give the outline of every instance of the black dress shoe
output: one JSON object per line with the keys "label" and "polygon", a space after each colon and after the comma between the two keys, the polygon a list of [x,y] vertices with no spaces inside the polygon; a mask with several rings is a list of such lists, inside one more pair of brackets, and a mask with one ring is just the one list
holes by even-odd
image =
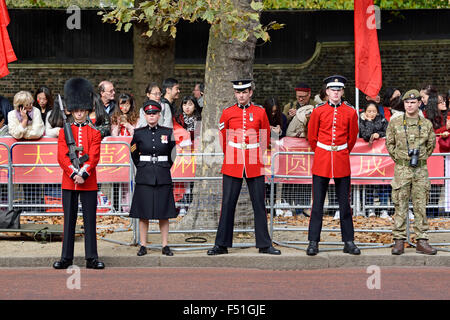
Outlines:
{"label": "black dress shoe", "polygon": [[169,246],[164,246],[162,249],[162,254],[166,255],[167,256],[173,256],[173,252],[171,250]]}
{"label": "black dress shoe", "polygon": [[62,259],[61,260],[54,262],[53,267],[55,269],[66,269],[73,264],[72,260]]}
{"label": "black dress shoe", "polygon": [[207,255],[213,255],[228,254],[227,247],[226,247],[215,245],[211,250],[210,248],[207,252]]}
{"label": "black dress shoe", "polygon": [[277,249],[276,249],[272,246],[264,248],[259,248],[259,253],[268,254],[277,255],[281,255],[281,251]]}
{"label": "black dress shoe", "polygon": [[359,248],[355,245],[353,241],[346,241],[348,242],[344,242],[344,246],[343,251],[344,253],[348,253],[354,255],[359,255],[361,252]]}
{"label": "black dress shoe", "polygon": [[141,246],[137,254],[137,256],[142,256],[147,254],[147,250],[145,246]]}
{"label": "black dress shoe", "polygon": [[309,241],[309,244],[306,251],[307,255],[312,256],[317,255],[319,251],[318,245],[318,241]]}
{"label": "black dress shoe", "polygon": [[99,261],[96,259],[89,259],[87,260],[86,261],[86,268],[91,269],[104,269],[105,267],[104,263]]}

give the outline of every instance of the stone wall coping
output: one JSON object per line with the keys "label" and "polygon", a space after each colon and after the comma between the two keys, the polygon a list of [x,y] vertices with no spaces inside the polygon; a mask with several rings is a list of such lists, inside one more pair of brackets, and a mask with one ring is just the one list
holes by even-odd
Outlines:
{"label": "stone wall coping", "polygon": [[[52,69],[93,70],[133,70],[133,64],[76,64],[72,63],[64,64],[40,63],[23,63],[18,62],[9,64],[8,68],[13,69]],[[321,55],[323,49],[342,47],[352,47],[355,43],[352,41],[337,41],[335,42],[317,42],[315,50],[312,56],[307,61],[297,64],[254,64],[254,70],[292,69],[297,70],[305,69],[312,65],[317,58]],[[379,44],[380,48],[395,46],[440,45],[450,45],[450,39],[431,39],[429,40],[406,40],[380,41]],[[205,70],[205,64],[175,64],[175,70]]]}

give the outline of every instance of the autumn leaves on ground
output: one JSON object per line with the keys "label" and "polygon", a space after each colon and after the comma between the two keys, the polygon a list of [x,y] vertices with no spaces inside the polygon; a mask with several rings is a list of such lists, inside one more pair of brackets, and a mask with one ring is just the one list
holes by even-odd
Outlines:
{"label": "autumn leaves on ground", "polygon": [[[99,237],[103,237],[119,229],[132,231],[129,219],[117,216],[99,216],[97,220],[97,229]],[[355,230],[391,230],[394,222],[391,220],[378,217],[367,217],[359,216],[353,218]],[[309,219],[303,215],[288,217],[275,217],[274,222],[274,228],[303,228],[307,229],[309,223]],[[355,241],[363,243],[376,243],[389,244],[393,242],[391,233],[369,232],[355,232]],[[340,241],[339,220],[334,220],[332,216],[324,215],[323,224],[323,229],[336,229],[336,232],[323,232],[322,241]],[[296,241],[305,241],[307,238],[307,231],[275,231],[273,240]],[[51,225],[63,224],[63,217],[59,216],[55,217],[44,217],[46,216],[34,217],[26,216],[21,218],[21,224],[32,223],[50,224]],[[443,218],[429,218],[428,222],[431,230],[450,230],[450,218]],[[238,233],[235,235],[236,241],[251,241],[253,234],[247,233]],[[171,235],[171,239],[176,242],[186,238],[187,233],[178,235],[176,234]],[[201,234],[208,241],[214,238],[214,234]],[[170,221],[172,225],[177,224],[184,217],[179,217]],[[432,235],[434,236],[441,235],[443,242],[448,235],[444,234]],[[82,226],[82,220],[80,217],[76,224]],[[411,234],[411,240],[415,243],[414,234]],[[154,229],[158,230],[156,221],[154,221]]]}

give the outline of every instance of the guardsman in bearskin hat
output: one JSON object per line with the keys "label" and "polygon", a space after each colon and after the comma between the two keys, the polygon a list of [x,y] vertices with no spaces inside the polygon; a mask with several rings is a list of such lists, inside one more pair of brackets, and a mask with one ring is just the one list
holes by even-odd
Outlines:
{"label": "guardsman in bearskin hat", "polygon": [[308,233],[309,244],[306,253],[310,255],[316,255],[319,251],[318,245],[322,226],[323,212],[323,206],[330,179],[333,178],[336,188],[336,195],[339,205],[341,234],[344,245],[344,252],[356,255],[360,254],[360,250],[354,243],[354,232],[350,200],[350,178],[351,172],[349,155],[356,142],[358,134],[358,114],[354,107],[341,100],[347,79],[342,76],[336,75],[324,79],[329,100],[316,106],[311,115],[308,126],[308,140],[314,153],[314,159],[312,169],[313,202]]}
{"label": "guardsman in bearskin hat", "polygon": [[62,199],[64,214],[64,234],[61,259],[53,264],[54,269],[65,269],[72,265],[74,253],[74,242],[79,198],[82,205],[85,239],[85,248],[86,268],[102,269],[106,266],[98,260],[96,233],[97,186],[96,169],[100,156],[101,137],[100,132],[93,127],[88,120],[88,116],[93,107],[93,87],[85,78],[72,78],[65,82],[64,93],[67,110],[71,112],[73,123],[66,123],[65,127],[61,129],[58,139],[58,161],[63,171],[62,184]]}
{"label": "guardsman in bearskin hat", "polygon": [[227,248],[232,246],[233,231],[235,210],[244,177],[247,183],[254,212],[256,246],[260,253],[280,255],[280,250],[274,248],[268,232],[267,219],[265,204],[265,184],[264,165],[262,157],[270,142],[270,125],[264,108],[250,103],[253,92],[251,79],[232,81],[237,104],[224,109],[219,124],[221,145],[224,152],[224,162],[222,167],[223,179],[223,193],[220,219],[214,247],[207,252],[208,255],[228,254]]}

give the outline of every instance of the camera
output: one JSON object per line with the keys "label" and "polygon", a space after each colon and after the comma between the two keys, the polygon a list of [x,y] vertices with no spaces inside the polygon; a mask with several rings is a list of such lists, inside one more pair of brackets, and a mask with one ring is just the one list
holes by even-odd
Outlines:
{"label": "camera", "polygon": [[408,155],[410,158],[410,166],[414,168],[416,168],[418,166],[419,150],[417,149],[411,149],[413,150],[408,150]]}

